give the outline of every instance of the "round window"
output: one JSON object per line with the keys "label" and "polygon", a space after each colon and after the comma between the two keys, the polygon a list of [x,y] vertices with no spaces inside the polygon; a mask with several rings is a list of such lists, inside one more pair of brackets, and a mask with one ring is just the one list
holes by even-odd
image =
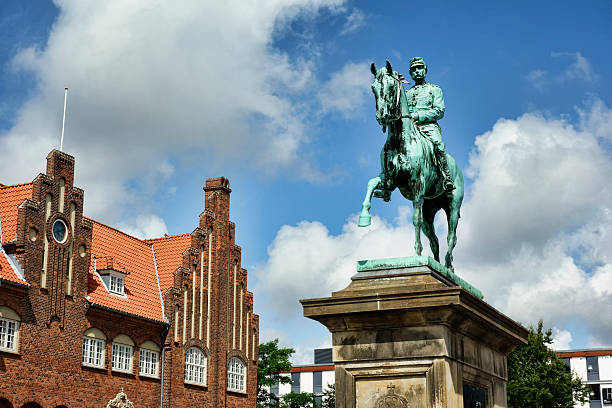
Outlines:
{"label": "round window", "polygon": [[58,219],[53,223],[52,230],[52,234],[54,239],[59,243],[63,243],[66,241],[67,237],[67,227],[64,221],[60,219]]}

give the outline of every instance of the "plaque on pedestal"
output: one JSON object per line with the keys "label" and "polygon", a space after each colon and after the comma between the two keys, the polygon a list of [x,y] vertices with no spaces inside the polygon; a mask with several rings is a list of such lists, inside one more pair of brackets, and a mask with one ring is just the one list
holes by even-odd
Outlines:
{"label": "plaque on pedestal", "polygon": [[331,331],[336,379],[336,408],[377,408],[394,407],[427,408],[431,407],[458,408],[468,407],[493,408],[506,407],[507,355],[516,345],[526,342],[529,331],[482,300],[482,293],[428,256],[360,261],[348,287],[325,298],[301,300],[305,316],[321,322]]}

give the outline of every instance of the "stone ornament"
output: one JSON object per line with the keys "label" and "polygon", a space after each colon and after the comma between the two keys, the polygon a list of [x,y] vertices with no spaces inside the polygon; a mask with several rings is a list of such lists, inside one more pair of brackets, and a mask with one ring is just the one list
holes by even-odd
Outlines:
{"label": "stone ornament", "polygon": [[122,389],[116,396],[115,398],[109,401],[106,407],[107,408],[134,408],[134,406],[132,402],[127,398],[127,396]]}
{"label": "stone ornament", "polygon": [[400,395],[395,393],[395,386],[391,385],[387,387],[388,391],[387,395],[384,395],[378,398],[375,404],[375,408],[408,408],[409,404],[408,400],[404,397]]}

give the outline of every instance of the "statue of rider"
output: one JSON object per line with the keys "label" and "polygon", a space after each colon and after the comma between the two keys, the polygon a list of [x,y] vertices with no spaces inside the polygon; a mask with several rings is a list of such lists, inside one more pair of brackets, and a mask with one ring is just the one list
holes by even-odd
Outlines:
{"label": "statue of rider", "polygon": [[446,191],[450,191],[455,188],[451,179],[447,162],[445,148],[445,144],[442,139],[440,126],[438,125],[437,121],[443,118],[445,109],[443,96],[441,88],[436,85],[428,83],[425,80],[427,69],[424,59],[420,57],[415,57],[410,60],[410,75],[416,84],[406,91],[409,108],[408,116],[415,121],[419,129],[433,144],[436,157],[439,164],[439,168],[444,178],[443,184]]}

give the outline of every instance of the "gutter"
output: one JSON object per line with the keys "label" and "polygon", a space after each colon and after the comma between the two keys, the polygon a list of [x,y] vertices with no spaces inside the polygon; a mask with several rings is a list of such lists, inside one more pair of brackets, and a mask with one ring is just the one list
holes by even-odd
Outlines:
{"label": "gutter", "polygon": [[168,326],[169,324],[163,321],[153,319],[127,312],[105,306],[95,303],[90,300],[86,298],[91,306],[107,311],[139,319],[154,323],[160,325]]}
{"label": "gutter", "polygon": [[160,408],[164,408],[164,390],[165,374],[164,376],[165,370],[165,343],[168,332],[171,324],[167,323],[162,330],[161,335],[160,333],[162,347],[161,348],[161,376],[160,399]]}

